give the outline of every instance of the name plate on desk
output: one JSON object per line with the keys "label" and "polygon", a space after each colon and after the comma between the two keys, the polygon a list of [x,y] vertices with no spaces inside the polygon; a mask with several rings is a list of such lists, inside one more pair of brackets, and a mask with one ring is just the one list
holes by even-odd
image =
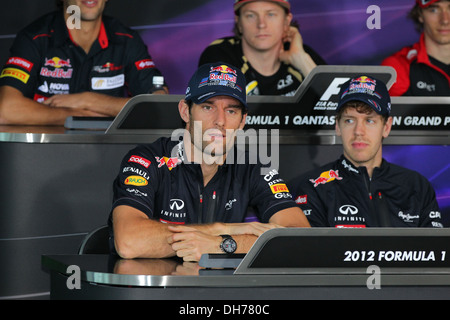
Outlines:
{"label": "name plate on desk", "polygon": [[388,228],[356,229],[314,228],[309,229],[295,228],[270,229],[259,238],[236,270],[236,274],[259,273],[299,273],[308,270],[312,272],[324,269],[337,269],[366,268],[371,265],[394,270],[417,268],[421,270],[425,268],[450,268],[450,229],[418,229]]}

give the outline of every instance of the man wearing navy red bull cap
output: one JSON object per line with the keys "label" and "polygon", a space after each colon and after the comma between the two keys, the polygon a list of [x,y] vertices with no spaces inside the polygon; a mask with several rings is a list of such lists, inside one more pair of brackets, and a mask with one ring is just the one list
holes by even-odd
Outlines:
{"label": "man wearing navy red bull cap", "polygon": [[414,22],[418,31],[422,33],[419,42],[411,46],[406,47],[391,56],[386,58],[381,64],[394,67],[397,72],[397,80],[390,90],[391,96],[450,96],[450,0],[416,0],[416,4],[410,12],[409,16]]}
{"label": "man wearing navy red bull cap", "polygon": [[291,187],[295,200],[305,213],[312,227],[359,228],[372,227],[443,227],[435,193],[430,183],[419,173],[388,162],[382,157],[382,140],[388,137],[392,126],[391,105],[388,90],[383,82],[370,76],[361,75],[344,83],[339,94],[340,98],[337,109],[336,124],[336,134],[342,138],[343,154],[339,159],[307,173],[296,179]]}
{"label": "man wearing navy red bull cap", "polygon": [[288,0],[235,0],[234,6],[235,18],[234,36],[222,38],[214,41],[205,49],[200,58],[199,65],[209,62],[218,61],[223,61],[236,66],[245,74],[247,81],[247,95],[294,95],[297,89],[303,80],[316,65],[326,63],[312,48],[304,44],[299,30],[292,21],[291,5]]}
{"label": "man wearing navy red bull cap", "polygon": [[149,93],[166,93],[166,88],[161,89],[154,84],[154,80],[160,80],[162,76],[149,54],[146,46],[137,32],[121,24],[117,19],[103,15],[107,0],[84,1],[80,0],[58,0],[61,6],[57,11],[47,14],[33,22],[18,33],[11,48],[11,53],[0,75],[0,124],[37,125],[63,125],[68,116],[116,116],[131,96]]}
{"label": "man wearing navy red bull cap", "polygon": [[[187,261],[198,261],[203,253],[246,253],[258,236],[268,229],[281,226],[300,227],[310,227],[307,219],[295,203],[284,182],[279,176],[277,171],[271,168],[268,174],[261,175],[261,164],[250,164],[247,153],[237,152],[234,140],[235,132],[244,127],[247,111],[245,88],[245,76],[233,66],[220,62],[201,66],[190,79],[185,97],[178,105],[180,115],[186,126],[181,139],[162,138],[151,144],[139,146],[128,153],[123,159],[119,174],[114,184],[114,198],[112,211],[109,220],[112,250],[124,258],[150,257],[159,258],[177,255]],[[245,223],[248,206],[255,208],[260,222]],[[237,157],[246,161],[235,161]]]}

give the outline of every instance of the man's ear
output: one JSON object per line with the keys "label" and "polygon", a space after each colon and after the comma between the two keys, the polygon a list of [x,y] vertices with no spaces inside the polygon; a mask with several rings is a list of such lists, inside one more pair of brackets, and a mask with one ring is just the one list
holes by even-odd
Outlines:
{"label": "man's ear", "polygon": [[242,35],[242,27],[240,26],[239,17],[240,16],[235,15],[234,17],[235,25],[240,35],[241,33]]}
{"label": "man's ear", "polygon": [[189,125],[190,117],[189,107],[185,100],[180,100],[178,104],[178,107],[180,116],[185,123]]}
{"label": "man's ear", "polygon": [[422,10],[421,9],[418,15],[418,21],[422,24],[424,24],[424,22]]}
{"label": "man's ear", "polygon": [[341,132],[339,126],[339,122],[336,118],[335,129],[335,131],[337,136],[341,136]]}
{"label": "man's ear", "polygon": [[286,21],[285,26],[286,30],[289,30],[289,28],[291,25],[291,24],[293,17],[292,13],[289,12],[286,16]]}
{"label": "man's ear", "polygon": [[239,130],[242,130],[244,127],[246,123],[246,121],[247,113],[245,113],[242,117],[242,118],[241,122],[239,126]]}
{"label": "man's ear", "polygon": [[389,117],[386,122],[383,129],[383,138],[387,138],[389,135],[392,128],[393,120],[393,118],[391,117]]}

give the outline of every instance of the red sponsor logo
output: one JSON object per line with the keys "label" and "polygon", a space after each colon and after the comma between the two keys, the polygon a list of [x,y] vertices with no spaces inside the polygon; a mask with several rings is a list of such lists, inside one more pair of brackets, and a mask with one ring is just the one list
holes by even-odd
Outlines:
{"label": "red sponsor logo", "polygon": [[227,74],[210,74],[209,80],[222,80],[229,81],[235,83],[236,83],[237,79],[237,77],[235,76],[231,76]]}
{"label": "red sponsor logo", "polygon": [[335,225],[336,228],[366,228],[366,226],[364,225]]}
{"label": "red sponsor logo", "polygon": [[30,72],[33,66],[33,63],[25,59],[18,57],[10,57],[7,62],[6,64],[9,65],[15,65],[23,68]]}
{"label": "red sponsor logo", "polygon": [[71,68],[72,66],[70,63],[70,59],[65,60],[57,57],[54,57],[49,59],[45,58],[45,62],[44,66],[48,66],[58,68],[66,67]]}
{"label": "red sponsor logo", "polygon": [[128,162],[132,162],[137,163],[147,168],[150,166],[151,163],[152,162],[144,158],[134,155],[132,155],[128,161]]}
{"label": "red sponsor logo", "polygon": [[225,65],[221,65],[216,67],[211,67],[211,71],[209,72],[216,72],[227,73],[231,73],[237,76],[237,72],[233,69]]}
{"label": "red sponsor logo", "polygon": [[92,70],[100,73],[104,73],[107,72],[120,70],[123,69],[123,66],[117,66],[112,63],[108,62],[100,66],[94,66]]}
{"label": "red sponsor logo", "polygon": [[370,78],[366,76],[362,76],[357,78],[356,78],[352,80],[352,82],[356,82],[369,83],[375,85],[376,85],[376,80]]}
{"label": "red sponsor logo", "polygon": [[314,179],[310,179],[310,183],[311,181],[314,185],[314,187],[316,187],[321,184],[325,184],[331,181],[336,180],[342,180],[342,177],[339,176],[339,174],[338,170],[330,170],[328,171],[322,172],[318,178]]}
{"label": "red sponsor logo", "polygon": [[295,198],[295,202],[298,204],[307,204],[307,195],[301,195]]}
{"label": "red sponsor logo", "polygon": [[176,222],[165,220],[160,218],[160,222],[168,224],[184,225],[186,223],[184,222]]}
{"label": "red sponsor logo", "polygon": [[56,68],[67,67],[69,68],[72,67],[70,61],[70,59],[65,60],[58,57],[54,57],[49,59],[45,58],[45,62],[44,66],[51,66]]}
{"label": "red sponsor logo", "polygon": [[45,101],[45,100],[49,98],[38,94],[35,94],[33,99],[35,99],[33,100],[41,103]]}
{"label": "red sponsor logo", "polygon": [[182,160],[181,160],[177,157],[170,158],[166,157],[155,157],[155,158],[158,163],[158,168],[159,168],[165,165],[167,166],[169,170],[171,170],[177,166],[178,164],[182,163]]}
{"label": "red sponsor logo", "polygon": [[62,69],[58,69],[50,70],[47,68],[43,67],[42,69],[41,67],[40,75],[45,77],[60,78],[70,79],[72,76],[73,69],[69,69],[66,71],[65,71]]}
{"label": "red sponsor logo", "polygon": [[148,68],[154,68],[155,66],[154,62],[150,59],[145,59],[137,61],[135,63],[137,69],[140,70]]}

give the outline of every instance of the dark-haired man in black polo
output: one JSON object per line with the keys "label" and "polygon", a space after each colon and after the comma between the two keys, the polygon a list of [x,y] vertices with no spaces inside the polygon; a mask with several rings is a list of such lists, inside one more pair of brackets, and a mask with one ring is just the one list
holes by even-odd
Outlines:
{"label": "dark-haired man in black polo", "polygon": [[[119,174],[114,184],[114,201],[109,223],[111,227],[111,247],[123,258],[179,256],[188,261],[198,261],[203,253],[244,253],[248,251],[258,236],[268,229],[276,227],[309,227],[308,223],[303,213],[296,205],[284,182],[275,169],[262,171],[261,164],[250,162],[248,153],[236,151],[235,134],[244,127],[247,111],[244,75],[233,66],[222,63],[214,63],[201,66],[191,78],[185,97],[178,105],[180,116],[186,124],[181,141],[168,138],[162,138],[151,144],[139,146],[127,154],[123,160]],[[254,207],[260,222],[245,222],[248,207]]]}
{"label": "dark-haired man in black polo", "polygon": [[78,0],[63,0],[63,9],[43,16],[18,33],[11,49],[11,53],[0,75],[0,124],[51,125],[62,125],[68,116],[115,116],[132,95],[149,93],[166,93],[166,88],[162,90],[153,85],[155,78],[161,76],[138,33],[124,26],[114,18],[103,15],[107,0],[82,1]]}

